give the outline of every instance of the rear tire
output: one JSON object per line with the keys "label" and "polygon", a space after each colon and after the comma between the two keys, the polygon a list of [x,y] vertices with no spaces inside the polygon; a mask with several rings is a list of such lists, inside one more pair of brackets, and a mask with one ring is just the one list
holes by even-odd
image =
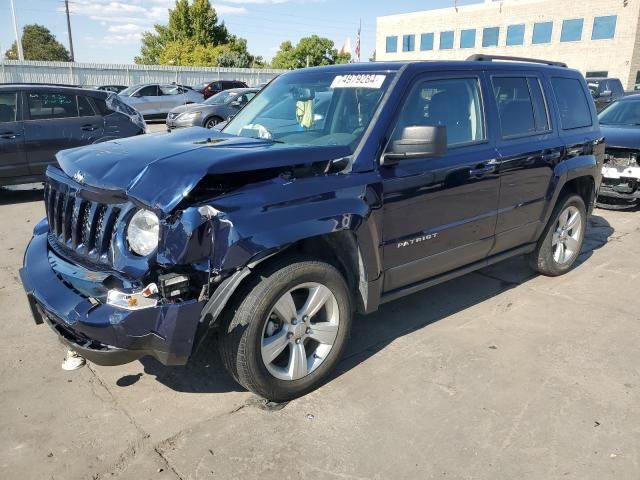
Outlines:
{"label": "rear tire", "polygon": [[536,248],[528,257],[528,261],[532,269],[541,274],[548,276],[560,276],[571,270],[580,253],[584,240],[587,222],[587,215],[584,200],[578,195],[573,194],[562,197],[558,202],[544,231],[537,243]]}
{"label": "rear tire", "polygon": [[334,266],[318,260],[298,259],[293,261],[289,258],[269,266],[240,291],[236,302],[228,310],[219,339],[219,347],[223,364],[236,381],[249,390],[271,401],[284,402],[301,396],[321,386],[328,378],[342,356],[350,333],[352,317],[351,300],[347,285],[342,275]]}

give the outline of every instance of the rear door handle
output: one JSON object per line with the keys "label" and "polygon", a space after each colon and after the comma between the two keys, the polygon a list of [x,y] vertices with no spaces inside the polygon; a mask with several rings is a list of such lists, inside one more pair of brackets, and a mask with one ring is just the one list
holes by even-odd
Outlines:
{"label": "rear door handle", "polygon": [[5,139],[15,139],[21,136],[20,134],[12,132],[6,132],[2,134],[0,134],[0,138]]}
{"label": "rear door handle", "polygon": [[93,131],[97,130],[98,127],[94,125],[87,124],[82,126],[81,129],[85,131]]}

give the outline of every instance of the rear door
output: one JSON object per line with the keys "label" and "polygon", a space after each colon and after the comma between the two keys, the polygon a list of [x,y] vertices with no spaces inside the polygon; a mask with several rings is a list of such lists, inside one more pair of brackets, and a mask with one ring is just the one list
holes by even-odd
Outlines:
{"label": "rear door", "polygon": [[139,111],[145,116],[151,116],[158,115],[161,111],[161,107],[162,97],[159,91],[158,85],[149,85],[144,87],[143,87],[134,94],[134,100],[131,104],[135,109]]}
{"label": "rear door", "polygon": [[487,128],[482,89],[484,74],[466,73],[455,75],[426,75],[417,79],[407,96],[393,127],[392,139],[399,138],[404,127],[424,125],[444,125],[447,129],[448,153],[443,157],[407,159],[379,168],[383,179],[383,219],[384,291],[388,292],[485,259],[494,242],[499,190],[499,180],[495,170],[496,152]]}
{"label": "rear door", "polygon": [[5,183],[10,183],[7,179],[29,175],[29,171],[24,142],[24,129],[20,114],[21,94],[16,91],[11,92],[3,90],[0,94],[0,184]]}
{"label": "rear door", "polygon": [[499,213],[496,228],[496,242],[491,254],[499,253],[534,241],[543,217],[554,169],[560,160],[564,145],[557,130],[553,130],[545,95],[551,89],[544,84],[543,78],[534,72],[502,72],[490,75],[491,91],[491,107],[495,112],[495,117],[499,119],[499,127],[496,137],[496,145],[498,153],[498,171],[500,178],[500,192]]}

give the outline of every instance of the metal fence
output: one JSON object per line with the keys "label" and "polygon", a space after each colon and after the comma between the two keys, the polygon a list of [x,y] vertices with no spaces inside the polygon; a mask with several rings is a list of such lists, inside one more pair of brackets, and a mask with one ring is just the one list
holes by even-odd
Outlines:
{"label": "metal fence", "polygon": [[279,70],[263,69],[220,68],[198,67],[181,67],[150,65],[103,64],[62,62],[16,61],[5,60],[0,62],[0,83],[51,83],[83,86],[87,85],[133,85],[141,83],[169,83],[173,82],[188,85],[196,85],[207,81],[224,80],[238,80],[243,81],[251,87],[270,80],[283,71]]}

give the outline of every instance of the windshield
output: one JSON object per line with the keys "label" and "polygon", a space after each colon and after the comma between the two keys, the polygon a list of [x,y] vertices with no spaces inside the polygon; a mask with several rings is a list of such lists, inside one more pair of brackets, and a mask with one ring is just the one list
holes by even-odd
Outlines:
{"label": "windshield", "polygon": [[287,144],[324,146],[328,145],[347,146],[354,150],[369,124],[392,78],[393,74],[376,72],[368,73],[341,74],[326,72],[305,71],[281,76],[258,94],[224,129],[225,133],[241,136],[266,139]]}
{"label": "windshield", "polygon": [[124,96],[129,96],[135,92],[139,87],[138,85],[134,85],[127,88],[126,88],[120,92],[119,91],[119,95]]}
{"label": "windshield", "polygon": [[636,126],[640,125],[640,101],[621,101],[613,103],[598,114],[601,125],[631,125]]}
{"label": "windshield", "polygon": [[205,101],[204,103],[209,105],[226,104],[230,103],[239,95],[238,92],[229,91],[227,90],[214,95]]}

